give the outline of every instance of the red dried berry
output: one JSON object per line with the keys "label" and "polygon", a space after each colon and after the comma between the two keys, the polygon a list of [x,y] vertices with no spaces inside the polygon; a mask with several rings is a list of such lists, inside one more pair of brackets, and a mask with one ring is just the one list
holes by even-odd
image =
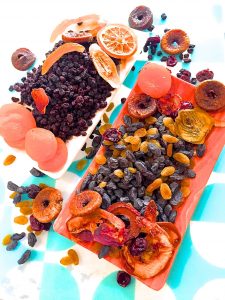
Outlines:
{"label": "red dried berry", "polygon": [[204,70],[200,71],[196,74],[197,81],[198,80],[200,82],[211,79],[213,79],[214,75],[214,74],[211,70],[207,69]]}
{"label": "red dried berry", "polygon": [[188,101],[182,101],[181,103],[180,110],[181,110],[184,109],[182,110],[189,109],[193,109],[194,107],[192,103]]}
{"label": "red dried berry", "polygon": [[167,94],[167,95],[157,100],[158,111],[167,116],[174,117],[172,118],[176,117],[181,105],[181,100],[180,96],[176,95]]}
{"label": "red dried berry", "polygon": [[129,285],[129,284],[131,280],[131,276],[127,273],[123,271],[118,271],[117,276],[117,281],[120,286],[125,287],[128,285]]}
{"label": "red dried berry", "polygon": [[122,134],[118,129],[114,128],[110,128],[106,130],[103,135],[103,140],[111,141],[112,142],[116,143],[120,141]]}
{"label": "red dried berry", "polygon": [[169,56],[167,59],[167,63],[166,61],[167,66],[173,67],[177,64],[177,60],[175,56]]}

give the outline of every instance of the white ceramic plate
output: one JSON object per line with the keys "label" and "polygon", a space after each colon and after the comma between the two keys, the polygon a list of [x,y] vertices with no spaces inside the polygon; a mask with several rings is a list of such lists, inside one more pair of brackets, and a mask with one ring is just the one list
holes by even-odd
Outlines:
{"label": "white ceramic plate", "polygon": [[[37,162],[32,160],[26,153],[27,152],[18,149],[9,147],[4,141],[4,140],[1,136],[0,139],[1,144],[5,147],[10,148],[10,152],[15,155],[19,159],[24,159],[24,164],[28,164],[40,170],[47,175],[55,179],[60,178],[67,170],[70,165],[74,160],[74,159],[88,138],[91,134],[101,118],[105,111],[106,111],[107,107],[98,111],[95,116],[92,120],[93,124],[88,128],[86,136],[82,136],[74,137],[66,143],[68,150],[68,157],[67,161],[64,166],[60,171],[56,172],[48,172],[43,170],[39,168]],[[134,31],[137,37],[138,43],[138,48],[135,54],[130,58],[121,62],[120,67],[120,72],[119,74],[121,85],[131,69],[138,57],[145,43],[148,36],[148,33],[135,30]],[[114,97],[115,98],[120,87],[115,89],[111,92],[111,96],[107,98],[107,103],[113,102]]]}

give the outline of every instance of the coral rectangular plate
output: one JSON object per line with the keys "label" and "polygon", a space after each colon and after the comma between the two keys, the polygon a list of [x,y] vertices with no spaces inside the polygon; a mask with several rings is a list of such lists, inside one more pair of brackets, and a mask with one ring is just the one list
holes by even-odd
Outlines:
{"label": "coral rectangular plate", "polygon": [[[60,171],[56,172],[49,172],[39,169],[44,173],[53,178],[56,179],[60,178],[67,170],[76,157],[80,150],[87,140],[95,128],[105,111],[106,111],[107,107],[98,111],[97,111],[95,116],[92,120],[92,125],[88,128],[86,136],[73,137],[72,139],[67,142],[68,154],[68,158],[66,163]],[[132,57],[125,60],[121,60],[120,68],[119,72],[120,80],[121,84],[122,84],[132,67],[137,59],[139,54],[142,50],[148,36],[147,32],[142,32],[134,29],[135,34],[137,37],[138,47],[136,53]],[[17,158],[26,160],[26,165],[30,165],[30,167],[34,167],[38,169],[38,164],[29,157],[24,151],[9,147],[4,141],[5,140],[0,136],[0,143],[5,147],[10,148],[11,153],[16,155]],[[113,100],[119,90],[119,87],[111,92],[111,96],[107,99],[107,103],[113,102]]]}
{"label": "coral rectangular plate", "polygon": [[[207,150],[202,159],[195,158],[195,164],[194,169],[197,174],[196,178],[192,180],[190,185],[191,193],[184,203],[177,210],[178,214],[175,223],[183,239],[184,235],[193,213],[202,193],[204,188],[213,169],[213,167],[225,143],[225,130],[222,128],[214,128],[207,138],[206,143]],[[180,95],[183,100],[188,100],[194,103],[194,93],[195,87],[188,83],[172,76],[172,83],[171,92]],[[164,270],[154,277],[146,280],[140,280],[145,284],[151,288],[157,290],[161,289],[164,285],[166,281],[175,258],[178,251],[178,247],[173,255],[173,256],[168,265]],[[70,239],[72,239],[67,229],[66,224],[67,221],[71,216],[68,205],[70,199],[66,203],[55,223],[54,228],[57,232]],[[124,114],[128,114],[127,107],[127,101],[135,93],[140,93],[139,87],[136,84],[132,90],[118,117],[114,123],[114,127],[119,127],[123,122],[123,118]],[[92,243],[81,243],[80,241],[74,240],[86,248],[94,252],[97,252],[96,246]],[[123,263],[121,259],[111,258],[106,258],[106,259],[120,268],[123,269]],[[225,113],[217,113],[213,115],[217,120],[225,121]],[[84,178],[88,173],[88,169],[87,171],[71,196],[78,190]],[[94,166],[95,162],[93,161],[89,168]],[[103,151],[103,147],[99,151]]]}

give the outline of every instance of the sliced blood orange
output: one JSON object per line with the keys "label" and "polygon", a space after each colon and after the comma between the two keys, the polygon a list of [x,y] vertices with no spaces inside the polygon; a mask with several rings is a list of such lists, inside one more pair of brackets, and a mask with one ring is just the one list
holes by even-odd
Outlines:
{"label": "sliced blood orange", "polygon": [[57,149],[55,154],[53,158],[47,161],[41,162],[39,164],[39,168],[40,168],[46,171],[55,172],[59,171],[63,167],[67,160],[68,154],[68,150],[66,145],[62,139],[58,138],[56,138],[57,142]]}
{"label": "sliced blood orange", "polygon": [[28,155],[34,160],[40,162],[46,161],[51,159],[55,156],[57,149],[57,141],[54,135],[51,131],[41,128],[33,128],[27,132],[25,139],[25,149]]}
{"label": "sliced blood orange", "polygon": [[120,81],[119,75],[118,75],[116,66],[112,59],[96,44],[92,44],[89,49],[89,52],[92,60],[97,70],[99,75],[106,81],[114,88],[118,88]]}
{"label": "sliced blood orange", "polygon": [[146,63],[140,72],[137,83],[140,88],[142,92],[154,98],[158,98],[162,97],[166,95],[170,89],[171,85],[171,75],[168,69],[167,69],[163,66],[159,65],[155,63]]}
{"label": "sliced blood orange", "polygon": [[113,57],[121,59],[125,59],[133,55],[137,49],[137,39],[133,31],[130,27],[124,25],[118,24],[109,24],[111,25],[107,25],[100,30],[97,35],[97,39],[98,43],[103,50],[109,55]]}

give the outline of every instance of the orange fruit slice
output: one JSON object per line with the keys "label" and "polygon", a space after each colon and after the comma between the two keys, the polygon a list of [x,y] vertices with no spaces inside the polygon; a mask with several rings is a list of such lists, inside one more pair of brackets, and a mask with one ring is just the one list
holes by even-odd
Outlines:
{"label": "orange fruit slice", "polygon": [[109,55],[113,57],[121,59],[125,59],[133,55],[137,49],[137,39],[132,29],[127,26],[119,24],[111,24],[104,27],[99,31],[97,35],[97,39],[98,43],[103,50]]}
{"label": "orange fruit slice", "polygon": [[92,44],[89,48],[89,52],[92,60],[97,71],[100,76],[106,81],[114,88],[118,88],[120,84],[120,80],[115,63],[114,62],[109,56],[109,55],[104,52],[97,44]]}

